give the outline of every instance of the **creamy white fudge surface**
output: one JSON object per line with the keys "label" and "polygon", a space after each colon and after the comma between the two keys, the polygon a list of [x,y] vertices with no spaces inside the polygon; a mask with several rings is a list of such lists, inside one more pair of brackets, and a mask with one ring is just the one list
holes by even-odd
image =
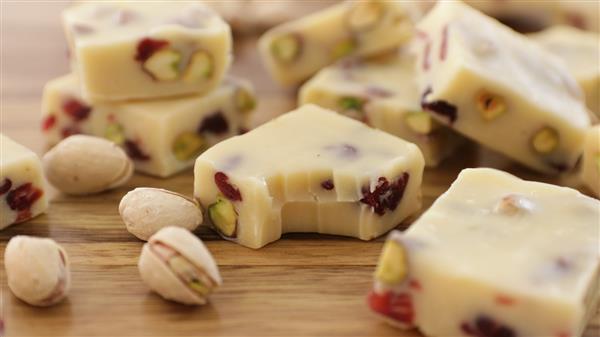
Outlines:
{"label": "creamy white fudge surface", "polygon": [[581,177],[584,183],[596,196],[600,198],[600,124],[594,127],[589,129],[587,133],[583,156],[582,165]]}
{"label": "creamy white fudge surface", "polygon": [[252,248],[259,248],[278,239],[286,232],[314,232],[356,237],[365,240],[373,239],[393,228],[421,207],[421,184],[424,161],[421,153],[415,145],[336,113],[313,105],[305,105],[267,123],[248,133],[217,144],[198,157],[195,166],[194,195],[207,212],[210,223],[222,237]]}
{"label": "creamy white fudge surface", "polygon": [[252,86],[248,82],[231,78],[226,80],[216,89],[204,95],[186,96],[177,98],[143,101],[121,102],[101,102],[91,103],[83,98],[78,83],[77,76],[71,74],[51,81],[45,86],[42,107],[43,120],[42,129],[48,146],[52,146],[72,134],[87,134],[106,138],[122,146],[133,161],[137,171],[163,177],[169,176],[192,166],[197,156],[215,143],[245,131],[248,119],[256,104]]}
{"label": "creamy white fudge surface", "polygon": [[2,134],[0,134],[0,230],[12,224],[23,222],[28,220],[44,212],[48,208],[47,189],[47,184],[44,177],[40,159],[34,152],[19,144]]}
{"label": "creamy white fudge surface", "polygon": [[392,232],[385,245],[376,271],[374,288],[368,298],[369,305],[374,311],[399,327],[408,328],[416,327],[427,336],[443,337],[450,336],[503,336],[507,337],[530,336],[580,336],[591,316],[595,314],[599,291],[598,277],[600,269],[600,202],[569,188],[522,180],[507,173],[492,168],[464,169],[447,192],[442,195],[406,232]]}
{"label": "creamy white fudge surface", "polygon": [[544,173],[559,173],[574,167],[582,151],[585,131],[590,124],[582,93],[575,80],[561,61],[525,37],[461,2],[439,2],[418,25],[417,44],[419,84],[423,109],[464,135],[531,168]]}
{"label": "creamy white fudge surface", "polygon": [[84,2],[67,9],[63,14],[63,22],[74,63],[74,69],[81,78],[84,96],[90,100],[115,100],[138,99],[204,93],[216,87],[223,77],[230,64],[232,45],[230,28],[215,12],[200,3],[191,3],[95,2]]}
{"label": "creamy white fudge surface", "polygon": [[275,80],[284,85],[292,85],[301,83],[322,68],[343,57],[371,55],[393,49],[408,41],[413,35],[413,23],[420,15],[415,6],[409,3],[374,0],[367,1],[348,1],[334,5],[323,10],[275,27],[264,34],[259,41],[259,49],[263,62]]}
{"label": "creamy white fudge surface", "polygon": [[387,132],[417,145],[423,153],[426,165],[430,167],[437,166],[441,161],[449,156],[464,142],[464,138],[435,120],[428,114],[421,110],[420,99],[415,79],[414,60],[407,52],[393,53],[383,58],[366,62],[356,61],[341,62],[323,69],[315,76],[301,87],[298,100],[300,105],[312,103],[362,121],[376,128]]}
{"label": "creamy white fudge surface", "polygon": [[572,74],[575,78],[585,93],[586,103],[587,107],[600,118],[600,35],[597,33],[579,30],[579,29],[566,26],[555,26],[539,33],[531,34],[530,37],[541,46],[564,61]]}

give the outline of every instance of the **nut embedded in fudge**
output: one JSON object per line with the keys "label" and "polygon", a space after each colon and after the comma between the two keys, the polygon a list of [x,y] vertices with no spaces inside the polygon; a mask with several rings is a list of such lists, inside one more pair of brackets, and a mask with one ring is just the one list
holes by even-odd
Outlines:
{"label": "nut embedded in fudge", "polygon": [[64,11],[63,22],[73,60],[73,70],[81,77],[84,98],[91,101],[110,101],[151,98],[206,93],[218,86],[230,64],[232,40],[229,26],[213,11],[201,4],[190,4],[179,6],[168,4],[105,3],[89,2],[74,6]]}
{"label": "nut embedded in fudge", "polygon": [[574,78],[560,61],[527,38],[466,5],[459,2],[440,2],[417,24],[417,71],[421,96],[421,107],[439,121],[445,123],[460,133],[537,171],[556,174],[574,167],[582,151],[584,134],[590,122],[581,91]]}
{"label": "nut embedded in fudge", "polygon": [[48,206],[46,182],[43,173],[41,162],[39,158],[35,153],[0,133],[0,143],[2,156],[0,162],[0,230],[12,224],[23,222],[28,220],[44,212]]}
{"label": "nut embedded in fudge", "polygon": [[374,286],[367,299],[371,309],[391,323],[402,328],[418,328],[425,336],[580,336],[588,321],[596,311],[600,262],[598,257],[600,202],[569,188],[523,180],[493,168],[464,169],[450,188],[405,232],[393,231],[384,246],[374,277]]}
{"label": "nut embedded in fudge", "polygon": [[252,248],[259,248],[278,239],[286,232],[314,232],[350,236],[366,240],[374,238],[393,228],[418,210],[421,204],[420,187],[424,163],[421,153],[415,145],[328,110],[312,105],[307,105],[275,119],[248,133],[217,144],[198,157],[195,166],[194,196],[207,212],[211,226],[224,238]]}
{"label": "nut embedded in fudge", "polygon": [[417,145],[424,154],[426,166],[435,167],[444,159],[451,155],[464,142],[463,138],[449,128],[434,120],[427,113],[423,112],[419,104],[420,98],[416,86],[414,64],[414,58],[405,52],[396,53],[394,52],[380,60],[374,61],[343,61],[325,68],[301,87],[298,100],[300,104],[312,103],[364,122],[376,128],[387,132]]}
{"label": "nut embedded in fudge", "polygon": [[280,25],[266,32],[259,40],[259,50],[263,62],[275,80],[285,85],[292,85],[301,83],[322,68],[341,58],[349,56],[368,56],[391,50],[405,43],[411,38],[413,31],[413,23],[420,15],[420,11],[413,4],[374,0],[367,1],[346,1],[293,21]]}
{"label": "nut embedded in fudge", "polygon": [[[215,143],[238,134],[240,129],[246,128],[256,102],[252,86],[248,82],[235,79],[227,79],[216,89],[205,95],[186,96],[177,98],[130,102],[102,102],[90,103],[83,98],[79,89],[77,77],[73,74],[50,81],[44,89],[42,108],[43,117],[42,130],[48,146],[52,146],[71,134],[86,134],[106,138],[123,147],[134,163],[137,171],[164,177],[171,175],[191,166],[198,155]],[[87,111],[84,118],[73,118],[73,111]]]}

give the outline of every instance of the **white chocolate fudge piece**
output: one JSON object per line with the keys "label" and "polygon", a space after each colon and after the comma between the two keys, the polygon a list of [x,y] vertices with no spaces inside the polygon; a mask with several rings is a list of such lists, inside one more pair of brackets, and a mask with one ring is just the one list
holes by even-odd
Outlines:
{"label": "white chocolate fudge piece", "polygon": [[598,197],[600,197],[600,125],[598,125],[588,130],[584,150],[583,156],[581,177],[586,186]]}
{"label": "white chocolate fudge piece", "polygon": [[186,94],[200,94],[215,88],[221,80],[229,66],[232,43],[230,28],[215,12],[200,4],[148,3],[122,2],[88,2],[71,7],[63,12],[63,24],[69,43],[76,71],[81,78],[84,96],[89,100],[119,100],[163,97]]}
{"label": "white chocolate fudge piece", "polygon": [[406,53],[399,54],[394,53],[384,59],[370,62],[342,62],[324,69],[302,86],[299,95],[299,105],[313,103],[362,121],[376,128],[387,132],[417,145],[423,153],[426,165],[430,167],[436,166],[444,159],[454,152],[464,139],[452,130],[443,126],[421,110],[418,91],[416,85],[413,57]]}
{"label": "white chocolate fudge piece", "polygon": [[530,35],[533,40],[549,51],[563,60],[585,93],[587,107],[600,118],[600,36],[598,33],[588,32],[566,26],[555,26],[542,32]]}
{"label": "white chocolate fudge piece", "polygon": [[243,81],[228,79],[216,89],[204,95],[186,96],[178,98],[144,101],[137,101],[117,103],[105,102],[90,103],[82,97],[75,75],[68,75],[49,82],[44,89],[43,106],[43,133],[49,146],[53,146],[62,139],[73,134],[87,134],[107,138],[122,146],[133,160],[138,171],[163,177],[169,176],[193,165],[195,159],[204,150],[216,143],[244,131],[247,126],[247,120],[256,103],[251,85]]}
{"label": "white chocolate fudge piece", "polygon": [[383,234],[417,211],[422,203],[420,189],[424,161],[419,149],[412,144],[331,111],[312,105],[305,106],[275,119],[244,135],[219,143],[199,156],[195,165],[194,196],[207,211],[210,224],[223,237],[248,247],[259,248],[278,239],[286,232],[314,232],[350,236],[368,240]]}
{"label": "white chocolate fudge piece", "polygon": [[464,135],[533,169],[547,173],[558,173],[572,168],[581,154],[585,131],[590,124],[589,116],[584,103],[582,92],[564,64],[559,60],[528,39],[464,4],[457,2],[439,2],[418,25],[419,35],[417,48],[419,81],[422,107],[438,119]]}
{"label": "white chocolate fudge piece", "polygon": [[375,275],[374,290],[369,294],[368,301],[371,308],[392,323],[402,328],[418,327],[424,335],[437,337],[456,336],[488,337],[549,336],[580,336],[591,316],[595,314],[599,291],[598,286],[600,266],[599,252],[600,238],[599,234],[600,202],[571,189],[542,183],[525,181],[504,172],[492,169],[464,169],[447,192],[404,233],[392,232],[384,246]]}
{"label": "white chocolate fudge piece", "polygon": [[322,68],[343,57],[371,55],[396,48],[410,39],[413,32],[413,22],[418,15],[415,8],[408,3],[373,0],[367,1],[349,1],[338,4],[291,22],[275,27],[264,34],[259,41],[259,49],[263,62],[276,80],[285,86],[301,83]]}
{"label": "white chocolate fudge piece", "polygon": [[12,224],[23,222],[28,220],[44,212],[48,206],[47,193],[46,195],[47,187],[39,157],[33,152],[25,147],[15,142],[6,136],[0,134],[0,230]]}

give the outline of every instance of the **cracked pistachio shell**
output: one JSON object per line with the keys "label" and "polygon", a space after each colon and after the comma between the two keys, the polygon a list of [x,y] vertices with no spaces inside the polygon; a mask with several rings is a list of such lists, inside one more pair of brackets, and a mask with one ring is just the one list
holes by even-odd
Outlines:
{"label": "cracked pistachio shell", "polygon": [[203,219],[202,213],[197,202],[193,199],[177,193],[163,189],[155,188],[145,188],[137,188],[127,193],[122,199],[119,206],[119,212],[126,227],[129,232],[140,239],[146,241],[153,235],[161,229],[170,226],[182,227],[191,231],[195,229],[202,223]]}
{"label": "cracked pistachio shell", "polygon": [[144,245],[138,263],[138,267],[142,280],[154,291],[165,299],[189,305],[199,305],[207,303],[207,298],[196,293],[181,280],[177,276],[157,254],[152,250],[151,245],[158,243],[165,245],[179,253],[196,266],[205,271],[206,275],[213,281],[212,291],[222,284],[218,268],[212,256],[200,239],[184,228],[176,227],[167,227],[162,229],[150,238],[148,242]]}
{"label": "cracked pistachio shell", "polygon": [[31,305],[38,306],[49,306],[57,303],[67,296],[70,286],[70,274],[68,257],[64,249],[52,239],[23,236],[15,236],[7,244],[4,257],[8,286],[16,297]]}
{"label": "cracked pistachio shell", "polygon": [[46,176],[50,183],[59,190],[67,194],[78,195],[84,195],[97,193],[123,185],[132,177],[134,167],[133,163],[122,149],[112,142],[102,138],[84,135],[74,135],[63,140],[43,156],[43,163]]}

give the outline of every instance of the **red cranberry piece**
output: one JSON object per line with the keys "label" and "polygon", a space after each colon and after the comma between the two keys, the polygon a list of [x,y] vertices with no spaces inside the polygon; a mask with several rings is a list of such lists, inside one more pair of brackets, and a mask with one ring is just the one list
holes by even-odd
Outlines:
{"label": "red cranberry piece", "polygon": [[423,59],[422,67],[424,71],[428,71],[430,67],[430,60],[431,46],[431,42],[429,41],[427,41],[424,46]]}
{"label": "red cranberry piece", "polygon": [[79,134],[81,134],[82,133],[80,129],[76,126],[67,126],[61,130],[61,134],[63,138],[66,138],[72,135]]}
{"label": "red cranberry piece", "polygon": [[144,62],[148,59],[157,51],[169,45],[169,42],[166,40],[161,40],[149,38],[144,38],[138,43],[137,48],[137,53],[135,56],[135,60],[140,62]]}
{"label": "red cranberry piece", "polygon": [[7,194],[6,201],[9,206],[12,210],[21,211],[29,210],[34,202],[38,200],[42,196],[43,192],[39,189],[34,187],[31,183],[26,183],[11,191]]}
{"label": "red cranberry piece", "polygon": [[63,111],[75,121],[78,122],[84,120],[88,118],[91,111],[91,107],[86,105],[79,101],[75,99],[68,99],[62,104]]}
{"label": "red cranberry piece", "polygon": [[53,114],[49,115],[42,121],[42,131],[47,131],[51,129],[56,123],[56,116]]}
{"label": "red cranberry piece", "polygon": [[385,98],[393,96],[394,94],[388,90],[384,88],[373,85],[371,85],[366,88],[366,91],[367,95],[374,97],[381,98]]}
{"label": "red cranberry piece", "polygon": [[448,118],[451,124],[455,122],[457,118],[457,107],[445,101],[441,100],[426,102],[427,96],[433,91],[430,87],[425,90],[422,96],[421,105],[424,110],[430,111],[437,114]]}
{"label": "red cranberry piece", "polygon": [[151,159],[149,155],[148,155],[142,151],[137,143],[131,140],[125,140],[124,144],[125,150],[129,157],[134,160],[143,161],[149,160]]}
{"label": "red cranberry piece", "polygon": [[489,317],[482,315],[476,318],[473,326],[468,323],[462,323],[460,327],[463,332],[468,335],[478,337],[517,337],[517,334],[510,328],[504,325],[499,324]]}
{"label": "red cranberry piece", "polygon": [[580,14],[578,13],[570,12],[566,14],[566,20],[569,25],[573,26],[582,30],[586,30],[587,28],[586,22],[584,17]]}
{"label": "red cranberry piece", "polygon": [[230,200],[235,201],[242,201],[242,196],[240,190],[228,182],[229,178],[225,173],[221,172],[217,172],[214,176],[215,183],[223,195]]}
{"label": "red cranberry piece", "polygon": [[377,185],[373,191],[370,191],[368,187],[364,187],[362,191],[364,197],[359,201],[370,206],[376,214],[381,216],[386,213],[386,209],[392,211],[396,209],[402,198],[410,176],[406,171],[402,176],[398,178],[395,182],[391,183],[384,177],[379,177]]}
{"label": "red cranberry piece", "polygon": [[321,187],[327,190],[332,190],[334,188],[334,184],[332,180],[331,179],[327,179],[321,183]]}
{"label": "red cranberry piece", "polygon": [[219,111],[205,118],[200,125],[197,130],[198,133],[202,133],[207,132],[211,133],[218,134],[226,133],[229,129],[229,125],[222,112]]}
{"label": "red cranberry piece", "polygon": [[412,326],[414,321],[415,315],[411,295],[404,293],[396,294],[388,291],[383,294],[379,294],[373,291],[369,293],[367,300],[369,305],[373,311],[393,319],[405,325]]}
{"label": "red cranberry piece", "polygon": [[325,147],[326,150],[334,152],[337,156],[344,158],[353,159],[359,156],[359,150],[355,146],[348,144],[338,144],[334,145],[329,145]]}
{"label": "red cranberry piece", "polygon": [[0,184],[0,195],[2,195],[6,193],[10,190],[12,186],[12,182],[10,179],[6,178],[5,177],[1,186]]}
{"label": "red cranberry piece", "polygon": [[444,61],[446,57],[447,53],[448,35],[448,26],[447,24],[443,26],[440,50],[440,60]]}
{"label": "red cranberry piece", "polygon": [[238,135],[242,135],[250,131],[249,130],[249,129],[245,127],[240,127],[238,130]]}

